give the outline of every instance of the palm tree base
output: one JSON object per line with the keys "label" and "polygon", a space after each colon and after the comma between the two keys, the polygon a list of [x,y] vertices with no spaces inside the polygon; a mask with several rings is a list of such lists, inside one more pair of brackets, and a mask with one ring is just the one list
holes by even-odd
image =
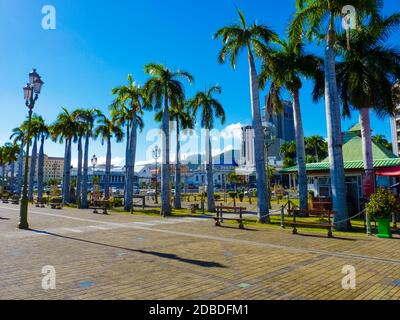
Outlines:
{"label": "palm tree base", "polygon": [[258,218],[258,222],[262,224],[269,224],[271,223],[269,215],[266,215]]}

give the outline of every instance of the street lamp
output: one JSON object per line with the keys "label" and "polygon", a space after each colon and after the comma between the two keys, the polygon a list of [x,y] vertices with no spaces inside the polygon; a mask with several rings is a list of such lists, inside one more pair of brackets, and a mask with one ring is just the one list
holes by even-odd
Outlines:
{"label": "street lamp", "polygon": [[270,182],[269,169],[269,151],[270,147],[274,145],[275,141],[276,141],[275,128],[271,123],[265,122],[263,124],[264,128],[265,140],[265,154],[267,170],[267,191],[269,195],[268,197],[269,205],[270,209],[272,209],[272,205],[271,198],[272,194]]}
{"label": "street lamp", "polygon": [[31,121],[32,117],[33,109],[41,91],[41,89],[44,83],[39,75],[34,68],[29,74],[29,82],[23,88],[25,104],[28,108],[29,112],[28,117],[28,126],[26,136],[26,151],[25,160],[24,177],[23,192],[21,201],[20,212],[20,221],[18,225],[19,229],[29,229],[28,218],[28,177],[29,155],[30,142],[31,128]]}
{"label": "street lamp", "polygon": [[156,145],[153,150],[152,153],[153,158],[155,161],[156,180],[155,193],[155,203],[158,204],[158,191],[157,193],[158,185],[158,169],[157,164],[158,166],[158,160],[160,157],[161,153],[161,149]]}

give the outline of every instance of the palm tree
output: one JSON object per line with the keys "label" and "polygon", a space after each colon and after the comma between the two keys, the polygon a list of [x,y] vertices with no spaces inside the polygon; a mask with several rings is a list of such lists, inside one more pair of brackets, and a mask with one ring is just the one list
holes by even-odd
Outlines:
{"label": "palm tree", "polygon": [[393,150],[393,146],[391,142],[388,141],[385,136],[381,134],[377,134],[377,135],[372,136],[372,141],[383,146],[384,147],[388,150],[391,151]]}
{"label": "palm tree", "polygon": [[[180,157],[181,135],[180,137],[181,130],[190,130],[194,128],[194,120],[191,114],[190,110],[190,106],[186,103],[186,107],[181,106],[177,107],[172,107],[170,110],[170,116],[172,120],[175,120],[176,131],[176,151],[175,158],[176,156],[175,165],[175,183],[174,206],[175,209],[182,209],[181,200],[181,161]],[[159,112],[155,118],[158,123],[162,121],[163,112]]]}
{"label": "palm tree", "polygon": [[20,128],[22,127],[17,127],[12,130],[12,134],[10,137],[14,144],[18,144],[19,142],[19,147],[18,166],[18,170],[17,177],[18,175],[16,193],[19,199],[21,193],[23,181],[23,165],[24,151],[23,151],[25,140],[25,132]]}
{"label": "palm tree", "polygon": [[314,136],[306,137],[305,140],[306,154],[310,156],[311,159],[312,157],[313,162],[319,162],[324,158],[327,156],[327,144],[325,140],[322,136],[316,135],[312,135]]}
{"label": "palm tree", "polygon": [[14,191],[14,184],[15,166],[15,162],[17,161],[19,153],[20,153],[20,147],[18,144],[14,143],[6,143],[4,147],[5,151],[4,151],[6,156],[5,159],[10,167],[10,173],[9,188],[11,193],[15,192]]}
{"label": "palm tree", "polygon": [[106,140],[107,142],[106,169],[105,176],[105,198],[107,201],[110,197],[110,188],[111,166],[111,144],[112,138],[115,138],[117,142],[121,142],[123,138],[123,131],[113,119],[109,119],[106,115],[101,115],[98,120],[98,125],[95,129],[94,134],[95,137],[101,137],[102,145]]}
{"label": "palm tree", "polygon": [[340,35],[337,40],[337,46],[343,59],[337,67],[338,86],[341,100],[343,104],[345,113],[349,113],[349,108],[359,109],[361,128],[364,168],[367,179],[374,179],[371,129],[370,120],[370,109],[373,109],[381,117],[393,114],[396,108],[392,94],[392,88],[399,77],[400,79],[400,52],[398,48],[390,47],[385,43],[392,32],[393,32],[400,26],[400,14],[394,14],[387,18],[379,19],[354,30],[350,31],[350,38],[351,48],[348,48],[347,34]]}
{"label": "palm tree", "polygon": [[220,102],[213,97],[214,93],[221,93],[221,86],[215,85],[205,92],[198,92],[193,99],[191,99],[189,103],[193,111],[194,119],[199,111],[201,115],[201,126],[206,129],[206,137],[205,141],[206,145],[206,156],[207,186],[207,190],[208,212],[215,212],[214,189],[213,180],[213,172],[212,149],[210,131],[214,126],[214,118],[220,118],[223,125],[225,121],[225,113],[223,107]]}
{"label": "palm tree", "polygon": [[[278,96],[270,101],[279,100],[279,92],[282,87],[286,88],[289,92],[292,98],[296,144],[298,171],[298,175],[300,203],[300,210],[308,210],[308,193],[305,146],[299,93],[302,86],[302,77],[309,78],[318,78],[320,68],[322,61],[314,55],[304,53],[303,44],[292,41],[279,41],[280,49],[266,55],[263,62],[262,71],[260,75],[260,86],[264,88],[266,81],[271,79],[273,83],[271,86],[271,94]],[[279,109],[280,105],[274,107]]]}
{"label": "palm tree", "polygon": [[290,141],[283,143],[280,147],[280,152],[283,156],[284,160],[284,167],[286,168],[291,167],[296,165],[296,157],[297,153],[296,146],[296,142],[294,141]]}
{"label": "palm tree", "polygon": [[238,56],[243,49],[247,50],[250,75],[250,83],[252,122],[254,133],[255,161],[258,198],[258,220],[261,222],[269,222],[269,212],[267,188],[267,180],[265,156],[265,137],[261,117],[258,78],[255,59],[255,55],[265,55],[270,49],[269,45],[271,41],[276,39],[277,35],[267,26],[254,24],[248,26],[245,20],[244,14],[238,10],[240,20],[239,24],[234,25],[222,28],[215,33],[214,38],[221,38],[223,43],[223,47],[220,52],[219,57],[219,62],[223,63],[230,57],[231,66],[235,69]]}
{"label": "palm tree", "polygon": [[85,138],[83,165],[82,189],[81,204],[81,208],[88,208],[88,179],[89,157],[89,148],[90,140],[93,135],[93,131],[95,122],[101,113],[97,108],[93,108],[91,109],[82,109],[74,115],[75,122],[78,119],[84,127],[83,131]]}
{"label": "palm tree", "polygon": [[130,211],[132,207],[134,175],[134,169],[136,156],[137,134],[138,128],[143,128],[143,123],[140,117],[145,109],[147,110],[151,108],[146,102],[142,89],[134,82],[131,73],[128,76],[128,84],[117,87],[112,89],[112,94],[117,96],[112,106],[111,114],[116,122],[126,126],[126,130],[127,138],[125,163],[126,172],[125,183],[124,206],[124,211]]}
{"label": "palm tree", "polygon": [[77,171],[76,192],[75,196],[79,208],[81,207],[82,199],[82,179],[83,157],[83,146],[82,146],[86,131],[86,125],[83,121],[80,116],[85,111],[82,109],[77,109],[72,113],[75,119],[76,125],[77,142],[78,156]]}
{"label": "palm tree", "polygon": [[342,146],[342,136],[340,118],[340,112],[336,76],[336,52],[334,47],[335,41],[335,22],[336,18],[342,19],[342,11],[345,6],[349,5],[357,8],[358,20],[367,15],[375,15],[382,5],[381,1],[377,0],[364,1],[362,0],[296,0],[297,11],[289,28],[290,37],[295,41],[299,41],[303,36],[303,30],[306,29],[306,37],[311,40],[316,37],[322,40],[324,31],[327,30],[326,41],[327,41],[324,58],[325,69],[325,100],[329,150],[331,182],[333,208],[335,212],[335,227],[339,230],[348,230],[350,224],[347,222],[348,216]]}
{"label": "palm tree", "polygon": [[161,177],[161,196],[162,200],[161,213],[162,216],[169,216],[171,212],[170,193],[169,189],[170,185],[170,129],[169,125],[170,117],[170,106],[178,106],[184,104],[185,98],[183,85],[179,80],[180,77],[191,83],[193,82],[193,76],[188,72],[179,70],[173,71],[160,64],[150,63],[145,66],[145,72],[152,77],[146,82],[144,88],[145,96],[152,102],[156,110],[162,110],[163,113],[161,129],[162,133],[162,154]]}
{"label": "palm tree", "polygon": [[50,134],[48,126],[47,126],[42,117],[41,116],[38,120],[38,125],[37,129],[38,139],[40,140],[40,144],[38,162],[38,193],[37,198],[39,202],[42,202],[43,197],[44,183],[44,144],[45,140],[49,138]]}
{"label": "palm tree", "polygon": [[51,129],[51,133],[53,140],[65,143],[64,160],[64,165],[62,187],[63,202],[67,205],[70,201],[70,182],[71,158],[72,144],[74,139],[76,139],[76,120],[74,115],[65,108],[62,108],[62,112],[58,115],[56,121],[53,125]]}

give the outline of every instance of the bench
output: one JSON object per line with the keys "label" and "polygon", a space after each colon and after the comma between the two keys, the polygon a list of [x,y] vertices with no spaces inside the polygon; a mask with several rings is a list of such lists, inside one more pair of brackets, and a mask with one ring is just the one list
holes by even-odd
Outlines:
{"label": "bench", "polygon": [[7,198],[5,197],[6,198],[2,198],[2,203],[4,203],[8,204],[9,202],[8,196]]}
{"label": "bench", "polygon": [[101,210],[103,215],[108,215],[108,208],[109,202],[107,201],[93,201],[89,207],[91,209],[93,209],[93,213],[95,214],[99,214],[99,211],[97,210]]}
{"label": "bench", "polygon": [[133,213],[135,205],[136,204],[134,200],[137,199],[138,199],[142,202],[141,203],[142,210],[145,210],[146,204],[146,196],[138,195],[134,195],[132,198],[132,210],[131,210]]}
{"label": "bench", "polygon": [[[241,207],[235,207],[223,206],[221,205],[216,207],[216,216],[212,218],[215,220],[215,226],[216,226],[220,227],[224,220],[238,221],[239,225],[239,229],[244,229],[244,225],[243,222],[244,220],[242,214],[246,209],[247,208]],[[237,214],[240,216],[237,218],[224,218],[223,215],[224,213],[233,214]]]}
{"label": "bench", "polygon": [[296,221],[296,216],[298,216],[299,215],[301,211],[299,209],[295,209],[291,212],[293,213],[293,221],[289,222],[283,222],[284,225],[288,225],[292,227],[293,229],[292,233],[294,234],[298,234],[298,230],[297,227],[321,228],[327,229],[328,234],[328,238],[333,238],[333,234],[332,230],[333,228],[334,227],[332,223],[331,218],[333,216],[333,212],[329,211],[319,210],[313,210],[311,211],[307,210],[307,212],[303,211],[303,213],[308,213],[310,217],[311,216],[316,216],[322,218],[320,219],[328,218],[328,222],[314,222],[300,221]]}
{"label": "bench", "polygon": [[62,199],[53,199],[49,204],[49,205],[51,208],[52,209],[56,209],[61,210],[63,205],[62,203]]}
{"label": "bench", "polygon": [[45,203],[42,199],[42,201],[38,201],[37,199],[35,207],[36,206],[38,208],[45,208]]}

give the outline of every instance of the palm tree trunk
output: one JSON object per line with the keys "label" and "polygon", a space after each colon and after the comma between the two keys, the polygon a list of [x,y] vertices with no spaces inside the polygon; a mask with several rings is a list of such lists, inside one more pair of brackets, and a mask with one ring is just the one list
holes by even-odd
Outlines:
{"label": "palm tree trunk", "polygon": [[162,153],[161,176],[161,215],[165,217],[171,215],[170,190],[170,155],[169,157],[170,149],[170,129],[169,124],[170,118],[169,107],[169,103],[168,96],[165,96],[165,103],[163,115],[162,120]]}
{"label": "palm tree trunk", "polygon": [[124,187],[125,185],[124,191],[125,189],[124,199],[124,203],[127,203],[127,197],[126,190],[128,190],[128,167],[130,156],[130,121],[127,121],[126,126],[126,141],[125,160],[125,180]]}
{"label": "palm tree trunk", "polygon": [[178,116],[176,119],[176,155],[175,176],[175,186],[174,205],[175,209],[180,209],[182,208],[181,201],[181,175],[180,154],[180,126]]}
{"label": "palm tree trunk", "polygon": [[85,140],[85,146],[84,155],[83,166],[82,187],[82,200],[81,207],[84,208],[88,208],[88,171],[89,151],[89,146],[90,136],[91,135],[87,134]]}
{"label": "palm tree trunk", "polygon": [[370,114],[368,108],[360,109],[360,120],[361,126],[362,144],[363,158],[365,174],[364,180],[365,179],[373,184],[371,190],[364,190],[365,196],[369,197],[375,188],[374,181],[375,180],[374,173],[374,168],[372,146],[371,128],[370,119]]}
{"label": "palm tree trunk", "polygon": [[206,141],[207,145],[206,150],[206,159],[207,185],[207,207],[209,212],[215,212],[214,190],[214,184],[213,186],[214,181],[213,176],[213,167],[212,152],[211,143],[210,130],[206,128]]}
{"label": "palm tree trunk", "polygon": [[300,209],[306,211],[308,208],[308,199],[307,174],[305,156],[305,151],[304,132],[302,122],[302,117],[300,109],[299,92],[297,89],[296,91],[292,92],[293,102],[294,121],[296,140],[296,150],[298,167],[299,183]]}
{"label": "palm tree trunk", "polygon": [[38,201],[40,201],[41,202],[43,198],[44,178],[44,136],[42,136],[41,139],[41,143],[39,151],[38,166]]}
{"label": "palm tree trunk", "polygon": [[33,201],[33,193],[35,176],[36,170],[37,150],[37,137],[35,137],[32,151],[31,156],[30,170],[29,181],[28,197],[29,201]]}
{"label": "palm tree trunk", "polygon": [[24,149],[24,145],[21,141],[20,151],[18,161],[18,174],[17,189],[16,193],[18,197],[19,198],[20,198],[23,184],[23,166],[24,152],[23,147]]}
{"label": "palm tree trunk", "polygon": [[78,141],[78,156],[77,175],[76,195],[76,199],[79,207],[81,206],[81,200],[82,180],[82,163],[83,159],[82,140],[82,136],[79,136]]}
{"label": "palm tree trunk", "polygon": [[341,119],[337,88],[335,64],[336,57],[334,49],[334,30],[332,24],[328,34],[328,44],[325,51],[325,97],[328,139],[328,150],[330,162],[331,191],[332,195],[333,209],[335,213],[335,226],[337,230],[345,231],[349,229],[349,223],[345,221],[348,217],[348,213],[346,197],[345,174],[343,160],[342,144]]}
{"label": "palm tree trunk", "polygon": [[15,170],[15,163],[13,163],[11,164],[10,173],[10,192],[13,193],[14,193],[15,190],[14,189]]}
{"label": "palm tree trunk", "polygon": [[72,140],[71,138],[67,140],[67,153],[65,169],[65,187],[63,196],[64,200],[64,203],[67,204],[70,202],[70,182],[71,174],[70,176],[71,170],[71,158],[72,144]]}
{"label": "palm tree trunk", "polygon": [[131,130],[129,140],[129,144],[128,151],[129,153],[127,161],[127,179],[125,193],[125,198],[124,211],[131,211],[133,203],[133,195],[134,173],[134,168],[136,152],[137,130],[137,123],[136,112],[133,112],[133,116],[131,126]]}
{"label": "palm tree trunk", "polygon": [[267,180],[265,156],[265,138],[261,120],[260,105],[259,91],[258,78],[254,58],[250,50],[248,54],[250,77],[250,91],[251,97],[252,121],[254,132],[255,165],[256,169],[257,192],[258,200],[258,220],[262,223],[270,223],[269,214],[267,186]]}
{"label": "palm tree trunk", "polygon": [[63,174],[62,183],[62,196],[64,200],[64,196],[66,185],[66,168],[67,164],[68,146],[68,140],[65,139],[64,154]]}
{"label": "palm tree trunk", "polygon": [[105,182],[105,200],[108,200],[110,197],[110,186],[111,166],[111,139],[112,138],[108,137],[107,142],[107,148],[106,163]]}

